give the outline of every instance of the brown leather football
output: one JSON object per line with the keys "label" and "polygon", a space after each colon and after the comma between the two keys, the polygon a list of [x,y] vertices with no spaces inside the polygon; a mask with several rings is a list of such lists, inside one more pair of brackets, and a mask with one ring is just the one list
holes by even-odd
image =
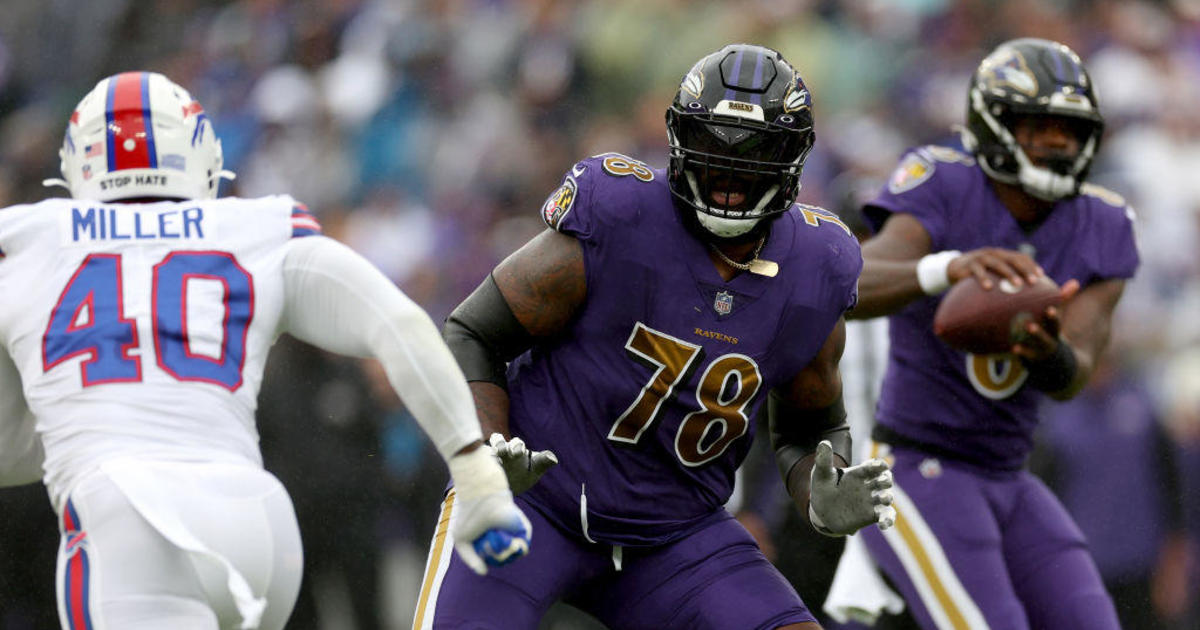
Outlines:
{"label": "brown leather football", "polygon": [[935,313],[933,328],[936,335],[951,347],[976,354],[1008,353],[1029,319],[1042,317],[1048,306],[1061,304],[1060,288],[1055,281],[1045,275],[1033,284],[1014,285],[994,275],[992,289],[985,291],[974,277],[955,283],[944,296]]}

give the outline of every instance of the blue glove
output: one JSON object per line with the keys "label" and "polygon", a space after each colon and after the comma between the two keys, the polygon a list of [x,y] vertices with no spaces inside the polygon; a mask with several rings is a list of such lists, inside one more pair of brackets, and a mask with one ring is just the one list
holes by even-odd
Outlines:
{"label": "blue glove", "polygon": [[484,562],[490,566],[502,566],[511,562],[526,554],[529,548],[529,532],[524,524],[517,522],[511,530],[490,529],[473,541],[472,545],[476,554],[483,558]]}

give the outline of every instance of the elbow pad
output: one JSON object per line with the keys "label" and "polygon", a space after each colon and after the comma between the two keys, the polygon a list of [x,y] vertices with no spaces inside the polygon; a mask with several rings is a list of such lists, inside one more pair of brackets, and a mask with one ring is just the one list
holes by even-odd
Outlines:
{"label": "elbow pad", "polygon": [[842,397],[839,395],[832,405],[822,408],[812,409],[795,407],[773,391],[768,394],[767,409],[770,435],[779,470],[791,495],[794,483],[790,476],[797,463],[807,456],[815,452],[817,445],[824,440],[829,440],[832,444],[834,452],[848,463],[852,461],[852,440]]}
{"label": "elbow pad", "polygon": [[506,371],[507,363],[533,345],[534,339],[515,316],[496,283],[493,275],[489,275],[448,317],[443,330],[443,338],[462,370],[467,381],[485,381],[507,389]]}

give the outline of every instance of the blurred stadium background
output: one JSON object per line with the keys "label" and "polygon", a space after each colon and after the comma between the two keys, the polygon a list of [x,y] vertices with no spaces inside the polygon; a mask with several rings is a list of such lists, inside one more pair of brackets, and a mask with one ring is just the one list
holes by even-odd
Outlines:
{"label": "blurred stadium background", "polygon": [[[672,0],[157,0],[149,3],[126,0],[0,0],[0,206],[63,194],[39,183],[58,174],[57,153],[67,116],[78,99],[105,75],[132,69],[159,70],[189,89],[210,113],[236,179],[223,193],[250,196],[287,192],[308,204],[330,233],[366,255],[440,321],[498,260],[542,228],[537,209],[573,161],[603,151],[621,151],[660,167],[666,160],[663,114],[682,75],[697,57],[728,42],[747,41],[774,46],[800,70],[814,94],[818,141],[802,180],[801,200],[853,215],[854,203],[880,186],[906,146],[949,139],[964,114],[967,78],[987,49],[1012,36],[1038,36],[1063,41],[1082,55],[1096,82],[1109,128],[1091,179],[1124,195],[1138,212],[1142,265],[1118,312],[1111,357],[1118,389],[1095,388],[1092,407],[1049,408],[1044,452],[1058,454],[1047,474],[1079,519],[1114,590],[1134,582],[1133,607],[1160,615],[1149,627],[1200,628],[1194,609],[1200,594],[1195,550],[1200,539],[1200,0],[757,0],[740,3]],[[336,359],[285,340],[272,362],[260,415],[267,465],[285,481],[295,498],[310,562],[303,598],[290,628],[408,628],[445,470],[372,366]],[[0,630],[55,628],[52,573],[57,534],[40,487],[0,491]],[[547,627],[585,627],[564,619]]]}

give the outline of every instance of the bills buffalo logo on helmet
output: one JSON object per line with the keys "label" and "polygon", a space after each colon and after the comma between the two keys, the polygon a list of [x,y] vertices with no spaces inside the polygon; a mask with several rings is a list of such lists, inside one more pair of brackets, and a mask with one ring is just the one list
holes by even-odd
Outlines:
{"label": "bills buffalo logo on helmet", "polygon": [[985,82],[988,90],[997,90],[1002,87],[1006,86],[1029,96],[1036,96],[1038,92],[1037,80],[1021,53],[1012,49],[1002,49],[982,62],[980,68],[980,76]]}

